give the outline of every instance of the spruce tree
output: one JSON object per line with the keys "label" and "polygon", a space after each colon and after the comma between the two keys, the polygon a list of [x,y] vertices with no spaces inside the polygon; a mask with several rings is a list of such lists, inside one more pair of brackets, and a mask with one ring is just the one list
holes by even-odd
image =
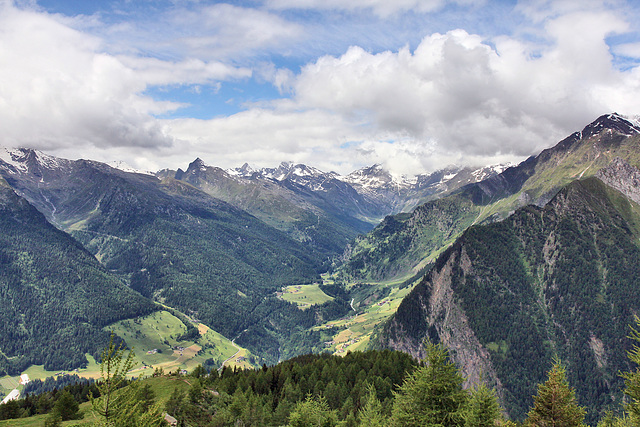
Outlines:
{"label": "spruce tree", "polygon": [[386,425],[386,419],[382,413],[382,406],[377,396],[375,387],[371,384],[369,384],[367,390],[367,395],[366,400],[362,408],[357,415],[361,425],[371,427],[382,427]]}
{"label": "spruce tree", "polygon": [[[631,333],[628,337],[636,342],[633,345],[632,350],[628,352],[628,356],[631,361],[636,364],[635,371],[622,373],[621,375],[625,380],[625,388],[624,392],[628,398],[625,408],[633,425],[638,427],[640,424],[640,370],[637,366],[640,365],[640,347],[636,343],[640,342],[640,332],[631,326]],[[640,326],[640,318],[635,317],[636,326]]]}
{"label": "spruce tree", "polygon": [[289,418],[289,427],[330,427],[338,425],[338,417],[336,411],[330,409],[323,397],[315,399],[310,396],[307,396],[306,400],[297,403]]}
{"label": "spruce tree", "polygon": [[62,421],[77,419],[79,408],[79,404],[75,399],[69,392],[65,390],[58,398],[55,404],[54,408],[54,412],[57,412],[60,416]]}
{"label": "spruce tree", "polygon": [[465,415],[465,427],[494,427],[500,416],[500,409],[495,391],[487,387],[483,382],[473,390],[468,405],[467,411]]}
{"label": "spruce tree", "polygon": [[419,367],[405,379],[398,392],[396,392],[392,411],[392,425],[401,426],[437,426],[456,427],[464,425],[464,410],[469,397],[467,392],[462,388],[463,378],[455,364],[449,360],[447,349],[442,345],[426,341],[425,345],[427,354],[424,360],[425,366]]}
{"label": "spruce tree", "polygon": [[529,426],[544,427],[575,427],[584,426],[584,418],[586,411],[578,405],[575,396],[575,390],[569,387],[564,368],[559,361],[555,360],[552,368],[549,372],[547,381],[538,385],[538,392],[534,399],[534,407],[530,410],[525,424]]}

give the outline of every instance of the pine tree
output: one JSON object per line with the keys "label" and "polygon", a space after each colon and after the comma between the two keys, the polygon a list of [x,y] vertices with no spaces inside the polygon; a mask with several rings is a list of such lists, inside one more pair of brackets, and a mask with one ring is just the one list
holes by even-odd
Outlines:
{"label": "pine tree", "polygon": [[77,419],[78,412],[79,408],[79,404],[75,399],[67,390],[61,393],[56,402],[54,408],[54,412],[57,412],[60,416],[62,421]]}
{"label": "pine tree", "polygon": [[310,427],[314,426],[319,427],[330,427],[338,425],[338,417],[336,411],[330,409],[326,401],[322,398],[315,399],[310,396],[307,396],[306,400],[297,403],[289,418],[289,427]]}
{"label": "pine tree", "polygon": [[159,427],[166,424],[159,405],[151,405],[147,391],[137,382],[133,382],[127,387],[122,387],[126,382],[126,374],[133,366],[134,352],[130,351],[127,357],[123,360],[124,349],[121,342],[117,347],[114,342],[115,335],[111,333],[109,344],[103,351],[101,357],[101,372],[102,380],[96,384],[100,394],[99,398],[90,397],[94,411],[102,417],[99,424],[107,426],[128,427]]}
{"label": "pine tree", "polygon": [[566,379],[565,369],[557,359],[549,372],[547,381],[538,385],[538,392],[534,399],[534,406],[529,413],[525,424],[529,426],[544,427],[575,427],[584,426],[584,422],[585,410],[577,404],[575,396],[575,390],[570,388]]}
{"label": "pine tree", "polygon": [[[629,338],[635,341],[632,347],[632,350],[628,352],[628,356],[631,361],[637,365],[635,371],[622,373],[621,375],[625,380],[625,388],[624,393],[628,396],[629,400],[625,405],[625,408],[634,426],[640,425],[640,370],[638,366],[640,363],[640,347],[635,343],[640,342],[640,332],[631,326],[631,331]],[[636,326],[640,326],[640,318],[635,317]]]}
{"label": "pine tree", "polygon": [[427,354],[424,360],[426,365],[418,368],[406,378],[399,390],[395,395],[391,420],[393,425],[402,426],[439,426],[456,427],[464,425],[464,411],[469,395],[462,387],[463,378],[455,364],[449,360],[448,352],[442,344],[437,344],[427,341],[425,345]]}
{"label": "pine tree", "polygon": [[495,427],[496,421],[500,416],[500,409],[495,391],[488,388],[483,382],[481,385],[476,387],[472,392],[468,405],[467,411],[465,415],[465,427]]}
{"label": "pine tree", "polygon": [[125,374],[132,368],[134,354],[131,350],[126,359],[122,360],[124,351],[122,347],[122,341],[118,346],[114,343],[115,335],[112,331],[108,346],[103,349],[101,356],[101,363],[100,367],[102,379],[96,384],[100,393],[100,398],[96,399],[91,395],[91,401],[94,411],[105,418],[106,422],[109,423],[114,413],[114,408],[118,403],[115,391],[122,386],[126,379]]}
{"label": "pine tree", "polygon": [[382,412],[382,405],[378,399],[375,387],[369,383],[367,397],[365,403],[357,415],[361,425],[371,427],[382,427],[386,424],[386,420]]}

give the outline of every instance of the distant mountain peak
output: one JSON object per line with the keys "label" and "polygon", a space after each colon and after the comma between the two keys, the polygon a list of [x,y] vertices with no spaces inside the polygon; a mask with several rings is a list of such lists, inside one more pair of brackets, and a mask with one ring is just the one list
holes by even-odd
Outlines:
{"label": "distant mountain peak", "polygon": [[579,139],[587,139],[599,133],[604,130],[608,130],[615,131],[621,134],[628,136],[635,134],[640,133],[640,120],[637,118],[632,118],[616,113],[609,113],[601,116],[584,128],[579,134]]}
{"label": "distant mountain peak", "polygon": [[121,160],[115,160],[117,161],[112,161],[106,164],[109,166],[115,169],[117,169],[125,172],[142,174],[147,175],[154,175],[154,173],[150,171],[145,171],[134,168],[125,162]]}
{"label": "distant mountain peak", "polygon": [[193,162],[189,164],[189,169],[194,169],[196,168],[202,170],[206,170],[207,165],[205,163],[201,158],[197,157]]}
{"label": "distant mountain peak", "polygon": [[42,169],[55,170],[69,163],[68,160],[58,158],[44,153],[40,151],[28,148],[10,148],[0,147],[0,166],[4,166],[9,174],[32,172],[37,176],[41,176]]}

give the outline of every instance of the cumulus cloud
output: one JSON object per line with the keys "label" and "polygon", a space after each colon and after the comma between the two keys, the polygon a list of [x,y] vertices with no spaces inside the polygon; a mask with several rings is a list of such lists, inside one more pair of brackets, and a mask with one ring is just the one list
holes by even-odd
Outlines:
{"label": "cumulus cloud", "polygon": [[[275,14],[262,10],[237,6],[225,3],[219,3],[211,5],[196,2],[192,4],[181,4],[158,13],[136,17],[135,23],[126,21],[115,25],[98,24],[95,30],[112,44],[111,48],[127,53],[133,51],[174,58],[198,58],[205,61],[235,60],[252,56],[268,50],[292,46],[293,42],[306,37],[303,26],[286,20]],[[80,26],[87,27],[87,23],[83,19]]]}
{"label": "cumulus cloud", "polygon": [[[465,158],[485,161],[504,157],[520,158],[536,153],[600,114],[615,110],[629,112],[640,111],[640,94],[637,90],[637,71],[622,72],[613,68],[611,54],[605,40],[606,36],[627,31],[628,23],[610,13],[574,12],[548,21],[545,28],[552,42],[547,45],[533,45],[507,37],[490,40],[459,30],[427,36],[413,52],[406,48],[394,52],[370,53],[358,47],[352,47],[340,57],[325,56],[306,66],[291,84],[300,108],[333,111],[348,119],[353,128],[367,129],[377,141],[403,141],[395,144],[375,142],[362,143],[362,148],[370,157],[391,167],[415,169],[432,166],[434,157],[445,159]],[[415,159],[397,162],[396,158]]]}
{"label": "cumulus cloud", "polygon": [[[640,50],[633,36],[613,45],[611,39],[638,29],[625,2],[527,0],[502,13],[518,20],[518,29],[507,25],[489,34],[452,27],[437,33],[425,26],[420,36],[383,52],[362,44],[331,50],[331,55],[308,56],[314,35],[336,31],[334,38],[351,37],[353,28],[342,33],[335,27],[322,27],[336,14],[345,22],[351,16],[390,28],[405,14],[433,14],[452,10],[444,0],[356,0],[349,2],[333,0],[268,0],[253,9],[220,3],[175,2],[172,8],[113,22],[101,14],[71,17],[46,13],[33,6],[16,7],[10,2],[0,0],[0,120],[2,145],[28,145],[68,157],[90,157],[100,160],[124,159],[142,169],[183,166],[198,155],[211,164],[228,167],[248,162],[265,167],[288,159],[343,173],[367,164],[382,163],[396,173],[420,173],[450,164],[483,164],[517,160],[540,151],[604,113],[613,111],[634,115],[640,113]],[[155,100],[150,89],[183,87],[203,96],[224,91],[226,81],[251,82],[254,88],[269,82],[281,97],[256,97],[260,102],[243,104],[244,111],[207,120],[164,118],[186,106],[186,101]],[[457,3],[482,7],[483,1],[470,0]],[[621,55],[627,58],[624,68],[617,65]],[[328,13],[317,21],[308,17]]]}
{"label": "cumulus cloud", "polygon": [[48,150],[66,147],[113,147],[123,146],[154,149],[173,145],[175,139],[153,115],[171,112],[183,104],[156,100],[144,95],[145,90],[154,85],[187,84],[197,83],[212,84],[219,80],[249,77],[251,70],[198,59],[171,61],[122,55],[117,56],[106,53],[102,39],[88,35],[64,24],[59,17],[28,9],[18,9],[8,2],[0,4],[0,126],[2,130],[0,144],[11,146],[28,146]]}

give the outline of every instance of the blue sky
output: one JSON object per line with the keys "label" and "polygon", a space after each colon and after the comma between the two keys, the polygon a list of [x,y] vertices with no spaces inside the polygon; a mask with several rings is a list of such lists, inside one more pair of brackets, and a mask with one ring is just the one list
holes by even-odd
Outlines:
{"label": "blue sky", "polygon": [[296,161],[343,173],[378,162],[397,174],[413,174],[435,170],[448,164],[479,165],[518,161],[549,146],[602,114],[614,111],[632,116],[640,114],[640,37],[637,1],[563,0],[494,1],[482,0],[263,0],[224,2],[189,0],[159,1],[136,0],[79,2],[59,0],[0,0],[0,146],[30,146],[61,157],[125,161],[134,167],[151,170],[183,167],[197,156],[214,166],[233,167],[248,162],[255,166],[273,166],[282,161]]}

